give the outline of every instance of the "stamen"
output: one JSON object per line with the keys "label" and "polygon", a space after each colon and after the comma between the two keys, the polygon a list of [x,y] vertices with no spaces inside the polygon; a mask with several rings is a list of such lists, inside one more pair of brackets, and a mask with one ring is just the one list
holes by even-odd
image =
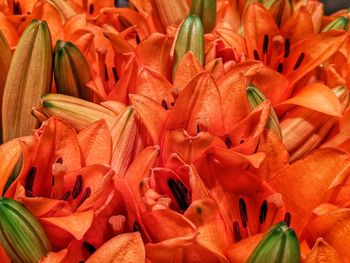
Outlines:
{"label": "stamen", "polygon": [[80,201],[78,205],[78,207],[88,198],[90,197],[91,193],[91,188],[89,187],[87,187],[84,191]]}
{"label": "stamen", "polygon": [[107,67],[105,63],[104,65],[105,77],[105,81],[108,81],[109,79],[109,77]]}
{"label": "stamen", "polygon": [[94,6],[95,5],[91,4],[89,6],[89,14],[91,14],[91,16],[94,12]]}
{"label": "stamen", "polygon": [[200,128],[198,124],[197,124],[196,128],[197,126],[197,133],[200,133]]}
{"label": "stamen", "polygon": [[14,1],[13,5],[13,9],[14,15],[20,15],[22,14],[22,10],[21,7],[20,2],[18,2]]}
{"label": "stamen", "polygon": [[170,105],[173,107],[175,104],[175,102],[171,102]]}
{"label": "stamen", "polygon": [[61,200],[67,201],[69,198],[71,194],[71,191],[68,191],[64,193],[60,199]]}
{"label": "stamen", "polygon": [[56,163],[63,164],[63,160],[62,157],[59,157],[56,161]]}
{"label": "stamen", "polygon": [[136,43],[139,44],[140,44],[141,41],[137,33],[136,36]]}
{"label": "stamen", "polygon": [[284,58],[287,58],[289,56],[290,52],[290,42],[289,38],[286,38],[285,41],[284,54]]}
{"label": "stamen", "polygon": [[165,100],[162,100],[161,104],[164,109],[167,110],[168,110],[168,108],[167,104]]}
{"label": "stamen", "polygon": [[294,70],[298,69],[303,61],[304,57],[305,57],[305,53],[303,51],[299,56],[295,65],[294,64],[293,70]]}
{"label": "stamen", "polygon": [[[168,181],[168,185],[173,195],[181,210],[181,211],[185,211],[189,206],[188,202],[187,204],[186,195],[188,190],[186,188],[179,180],[177,184],[173,179],[169,179]],[[185,189],[187,190],[184,190]]]}
{"label": "stamen", "polygon": [[267,201],[265,200],[264,200],[260,208],[259,221],[260,224],[263,224],[266,220],[267,213],[268,209]]}
{"label": "stamen", "polygon": [[225,138],[225,143],[228,149],[230,149],[232,146],[232,142],[230,138],[228,137]]}
{"label": "stamen", "polygon": [[136,221],[135,221],[133,225],[133,232],[141,232],[141,228],[139,223]]}
{"label": "stamen", "polygon": [[115,67],[113,67],[112,70],[114,78],[116,82],[120,79],[119,78],[117,71]]}
{"label": "stamen", "polygon": [[263,47],[263,54],[266,54],[268,50],[269,37],[266,33],[264,36]]}
{"label": "stamen", "polygon": [[130,23],[128,19],[123,16],[119,15],[118,18],[120,25],[122,28],[120,29],[124,30],[132,26],[132,24]]}
{"label": "stamen", "polygon": [[33,188],[33,186],[37,170],[35,166],[31,167],[26,178],[25,183],[25,189],[32,192]]}
{"label": "stamen", "polygon": [[291,223],[291,216],[290,212],[286,212],[284,217],[284,221],[287,225],[289,227]]}
{"label": "stamen", "polygon": [[72,194],[73,199],[76,199],[79,195],[81,193],[83,184],[83,180],[82,175],[78,175],[76,178],[75,184],[73,189]]}
{"label": "stamen", "polygon": [[233,231],[234,239],[237,243],[238,242],[242,239],[241,236],[239,228],[239,223],[236,221],[234,221],[233,226]]}
{"label": "stamen", "polygon": [[277,72],[282,73],[283,69],[283,63],[281,63],[283,62],[279,63],[277,68]]}
{"label": "stamen", "polygon": [[239,201],[239,209],[242,225],[245,229],[247,226],[247,222],[248,220],[247,215],[246,204],[243,198],[240,198]]}
{"label": "stamen", "polygon": [[33,194],[31,190],[25,190],[25,193],[26,197],[33,197]]}
{"label": "stamen", "polygon": [[254,58],[256,60],[260,60],[259,54],[257,50],[255,48],[253,52]]}
{"label": "stamen", "polygon": [[83,247],[91,254],[93,254],[96,250],[96,248],[94,246],[89,243],[85,241],[83,243]]}

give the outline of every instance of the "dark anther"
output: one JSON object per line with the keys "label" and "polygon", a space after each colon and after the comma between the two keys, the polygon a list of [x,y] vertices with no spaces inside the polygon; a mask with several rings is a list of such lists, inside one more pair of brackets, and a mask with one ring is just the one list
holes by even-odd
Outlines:
{"label": "dark anther", "polygon": [[83,247],[91,254],[93,254],[96,250],[96,248],[94,246],[89,243],[85,241],[83,243]]}
{"label": "dark anther", "polygon": [[62,164],[63,162],[63,161],[62,157],[59,157],[56,161],[56,163]]}
{"label": "dark anther", "polygon": [[284,221],[287,225],[289,228],[291,221],[291,216],[290,212],[286,212],[284,217]]}
{"label": "dark anther", "polygon": [[14,1],[13,5],[13,9],[14,15],[21,15],[22,13],[22,11],[21,6],[19,2]]}
{"label": "dark anther", "polygon": [[268,48],[269,38],[267,34],[264,35],[263,46],[263,53],[266,54],[268,50]]}
{"label": "dark anther", "polygon": [[230,138],[228,137],[225,138],[225,143],[228,149],[230,149],[232,147],[232,143]]}
{"label": "dark anther", "polygon": [[64,193],[60,199],[61,200],[67,201],[69,198],[71,194],[71,191],[68,191]]}
{"label": "dark anther", "polygon": [[187,199],[187,195],[188,191],[186,187],[179,181],[176,183],[173,179],[169,179],[168,181],[168,185],[181,210],[184,211],[188,208],[189,204],[188,200]]}
{"label": "dark anther", "polygon": [[299,56],[296,63],[295,64],[293,68],[293,70],[294,70],[298,69],[303,61],[304,57],[305,57],[305,53],[303,51]]}
{"label": "dark anther", "polygon": [[86,199],[90,197],[91,193],[91,188],[89,187],[87,187],[84,191],[78,206],[80,206]]}
{"label": "dark anther", "polygon": [[167,104],[165,100],[162,100],[161,104],[164,109],[167,110],[168,110],[168,108]]}
{"label": "dark anther", "polygon": [[263,224],[265,222],[268,209],[267,201],[265,200],[264,200],[260,208],[259,221],[260,224]]}
{"label": "dark anther", "polygon": [[127,20],[124,16],[119,15],[118,18],[120,24],[123,30],[128,28],[132,26],[133,25],[129,22],[128,18]]}
{"label": "dark anther", "polygon": [[35,166],[31,167],[27,175],[25,182],[25,189],[31,191],[33,190],[33,186],[37,170]]}
{"label": "dark anther", "polygon": [[83,180],[82,175],[78,175],[76,178],[75,184],[73,189],[72,194],[73,199],[76,199],[79,195],[81,193],[83,184]]}
{"label": "dark anther", "polygon": [[284,54],[284,58],[287,58],[289,56],[290,52],[290,41],[287,37],[285,40]]}
{"label": "dark anther", "polygon": [[95,5],[91,4],[89,6],[89,14],[91,14],[91,16],[94,12],[94,6]]}
{"label": "dark anther", "polygon": [[240,198],[239,201],[239,209],[242,225],[245,229],[247,226],[247,220],[248,222],[247,211],[246,204],[243,198]]}
{"label": "dark anther", "polygon": [[282,73],[283,69],[283,63],[279,63],[277,68],[277,72]]}
{"label": "dark anther", "polygon": [[119,78],[117,71],[115,67],[113,67],[112,70],[114,78],[116,82],[120,79]]}
{"label": "dark anther", "polygon": [[259,54],[257,50],[255,48],[253,52],[254,58],[256,60],[260,60]]}
{"label": "dark anther", "polygon": [[175,102],[171,102],[170,105],[173,106],[175,105]]}
{"label": "dark anther", "polygon": [[26,188],[25,193],[26,197],[33,197],[33,194],[31,190],[27,190]]}
{"label": "dark anther", "polygon": [[200,131],[200,128],[198,124],[197,123],[196,129],[197,127],[197,133],[201,132]]}
{"label": "dark anther", "polygon": [[54,176],[52,176],[51,184],[53,187],[55,183],[55,179]]}
{"label": "dark anther", "polygon": [[133,232],[141,232],[141,228],[139,223],[136,221],[135,221],[133,225]]}
{"label": "dark anther", "polygon": [[108,72],[106,64],[104,65],[105,71],[105,81],[108,81],[109,79]]}
{"label": "dark anther", "polygon": [[136,38],[136,42],[138,45],[141,41],[137,33]]}
{"label": "dark anther", "polygon": [[236,221],[234,221],[233,226],[233,230],[234,240],[237,242],[241,240],[240,230],[239,227],[239,223]]}

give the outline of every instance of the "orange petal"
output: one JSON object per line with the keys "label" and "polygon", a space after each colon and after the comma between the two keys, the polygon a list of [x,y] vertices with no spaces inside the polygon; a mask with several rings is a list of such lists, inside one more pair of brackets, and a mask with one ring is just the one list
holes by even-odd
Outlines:
{"label": "orange petal", "polygon": [[248,259],[251,254],[262,238],[264,234],[258,234],[249,237],[239,242],[233,244],[226,252],[231,262],[243,263],[247,262]]}
{"label": "orange petal", "polygon": [[169,158],[172,153],[176,153],[187,163],[192,163],[207,149],[214,146],[219,147],[226,148],[226,146],[221,139],[213,135],[208,132],[200,132],[194,136],[189,135],[186,130],[180,129],[179,130],[167,131],[164,136],[164,142],[162,148],[162,159],[164,163]]}
{"label": "orange petal", "polygon": [[289,79],[291,87],[299,80],[317,66],[324,62],[336,52],[344,42],[348,35],[343,31],[337,31],[333,30],[311,37],[304,39],[300,41],[291,47],[291,51],[289,56],[283,60],[283,74]]}
{"label": "orange petal", "polygon": [[215,81],[209,73],[204,72],[197,75],[184,89],[180,94],[175,104],[173,109],[170,113],[167,121],[166,128],[170,130],[174,130],[178,128],[184,128],[192,135],[197,133],[197,125],[212,133],[216,134],[222,132],[223,128],[223,118],[220,101],[220,95]]}
{"label": "orange petal", "polygon": [[79,132],[78,136],[77,136],[80,147],[85,160],[85,164],[86,166],[98,163],[106,165],[110,165],[112,146],[112,142],[110,133],[106,123],[103,119],[88,126]]}
{"label": "orange petal", "polygon": [[20,157],[21,153],[21,148],[18,139],[14,139],[4,144],[0,145],[0,164],[1,162],[0,171],[1,176],[0,179],[0,193],[3,193],[5,185],[10,177],[13,170],[16,164]]}
{"label": "orange petal", "polygon": [[[291,214],[291,226],[299,236],[312,214],[312,210],[321,203],[326,192],[336,177],[345,173],[349,167],[349,159],[347,154],[335,149],[323,149],[315,151],[303,159],[297,161],[281,172],[270,182],[271,187],[272,187],[282,194],[283,201],[287,209]],[[301,207],[299,201],[301,195],[302,196],[303,204]],[[308,190],[312,184],[312,191]]]}
{"label": "orange petal", "polygon": [[[314,239],[320,236],[338,253],[341,258],[346,260],[350,258],[350,252],[347,248],[347,244],[349,243],[350,239],[350,209],[346,208],[342,209],[338,209],[318,217],[312,220],[309,225],[310,232]],[[334,257],[335,251],[331,251]]]}
{"label": "orange petal", "polygon": [[334,248],[330,245],[322,238],[318,238],[314,246],[311,251],[307,256],[307,257],[304,262],[308,263],[329,262],[340,263],[344,262],[340,256]]}
{"label": "orange petal", "polygon": [[187,218],[191,220],[198,228],[199,233],[196,239],[197,243],[209,250],[215,254],[224,261],[227,261],[223,253],[227,245],[228,241],[228,235],[224,221],[223,221],[216,205],[214,201],[209,198],[200,200],[194,201],[184,214]]}
{"label": "orange petal", "polygon": [[171,49],[173,42],[173,37],[157,33],[154,33],[145,39],[137,46],[136,51],[137,56],[140,61],[144,66],[149,67],[155,71],[159,72],[162,75],[167,78],[170,78],[171,71],[169,58]]}
{"label": "orange petal", "polygon": [[52,252],[52,251],[46,254],[45,257],[41,258],[39,262],[40,263],[63,263],[68,252],[68,250],[66,249],[64,249],[58,252]]}
{"label": "orange petal", "polygon": [[202,66],[198,60],[195,56],[192,51],[189,52],[185,54],[185,55],[179,62],[175,76],[173,80],[174,85],[176,89],[176,93],[180,93],[195,76],[203,70]]}
{"label": "orange petal", "polygon": [[336,147],[340,145],[342,143],[346,141],[350,138],[350,110],[347,110],[339,120],[329,135],[326,141],[322,146],[323,147]]}
{"label": "orange petal", "polygon": [[99,248],[87,259],[86,263],[98,263],[102,261],[107,263],[110,262],[141,263],[145,263],[145,250],[141,236],[139,232],[132,233],[127,233],[118,235],[105,243]]}
{"label": "orange petal", "polygon": [[132,92],[139,95],[143,95],[152,99],[159,104],[161,104],[163,100],[169,105],[174,101],[173,97],[171,93],[173,87],[171,83],[162,75],[156,71],[153,70],[145,66],[140,72],[138,76],[135,92]]}
{"label": "orange petal", "polygon": [[80,241],[91,226],[93,220],[94,214],[92,210],[90,210],[85,212],[80,213],[76,213],[68,216],[62,217],[54,217],[40,218],[40,221],[44,224],[52,225],[57,227],[69,233],[75,238]]}
{"label": "orange petal", "polygon": [[[253,3],[248,6],[245,12],[244,19],[244,30],[246,42],[249,58],[263,61],[267,62],[266,58],[270,56],[272,52],[272,45],[268,45],[268,49],[264,51],[264,40],[266,39],[271,41],[274,36],[278,34],[278,28],[272,16],[261,4]],[[254,53],[258,54],[259,58],[255,57]]]}
{"label": "orange petal", "polygon": [[308,85],[298,92],[294,97],[279,104],[280,105],[292,104],[302,106],[325,114],[333,116],[341,116],[341,107],[338,99],[333,91],[326,86],[318,83],[314,83]]}

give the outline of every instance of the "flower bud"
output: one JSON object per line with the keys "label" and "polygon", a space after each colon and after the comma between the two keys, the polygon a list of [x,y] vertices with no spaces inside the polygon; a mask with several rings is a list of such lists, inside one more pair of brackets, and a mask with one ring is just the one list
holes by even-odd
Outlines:
{"label": "flower bud", "polygon": [[41,105],[39,109],[34,109],[34,111],[44,114],[48,117],[54,116],[58,117],[67,122],[71,124],[75,129],[80,130],[90,124],[99,120],[103,118],[106,122],[110,129],[114,123],[116,119],[116,115],[111,111],[104,107],[100,105],[77,98],[65,95],[59,94],[47,94],[41,98],[40,105]]}
{"label": "flower bud", "polygon": [[188,51],[192,51],[195,56],[202,65],[204,61],[204,32],[202,24],[200,19],[197,15],[190,14],[184,21],[178,33],[175,45],[174,55],[173,70],[173,79],[176,73],[178,64]]}
{"label": "flower bud", "polygon": [[[247,96],[249,105],[251,110],[254,110],[261,103],[267,100],[264,94],[256,87],[252,85],[249,85],[247,89]],[[271,106],[270,115],[267,125],[266,126],[266,127],[274,132],[281,140],[282,138],[282,134],[278,118],[273,108]]]}
{"label": "flower bud", "polygon": [[45,21],[33,20],[26,28],[20,39],[10,65],[4,91],[2,109],[3,140],[5,142],[15,138],[31,134],[34,129],[38,127],[38,123],[31,115],[31,109],[37,102],[43,94],[48,93],[51,85],[52,69],[52,48],[50,32]]}
{"label": "flower bud", "polygon": [[191,14],[193,14],[199,16],[202,22],[205,34],[206,33],[210,33],[215,26],[216,22],[216,0],[192,0],[191,7]]}
{"label": "flower bud", "polygon": [[33,215],[21,204],[13,200],[5,198],[0,198],[0,242],[7,254],[11,258],[13,262],[18,262],[35,263],[49,251],[51,250],[51,245],[49,240],[41,225],[34,215]]}
{"label": "flower bud", "polygon": [[247,262],[250,263],[263,263],[267,262],[282,263],[297,263],[301,262],[299,243],[296,235],[293,229],[289,228],[285,222],[280,222],[271,227],[270,229],[259,243],[250,256]]}
{"label": "flower bud", "polygon": [[92,78],[88,63],[83,55],[80,51],[75,45],[70,42],[66,42],[58,40],[55,47],[54,70],[55,82],[56,88],[58,93],[81,98],[87,100],[91,100],[93,95],[92,91],[85,85],[92,79]]}
{"label": "flower bud", "polygon": [[331,30],[343,30],[347,31],[349,27],[349,17],[345,16],[341,16],[331,22],[323,28],[322,32],[325,32]]}
{"label": "flower bud", "polygon": [[185,18],[188,13],[189,10],[188,5],[186,0],[178,0],[174,1],[164,0],[153,0],[157,9],[159,17],[164,28],[166,29],[168,26],[179,23],[181,20]]}

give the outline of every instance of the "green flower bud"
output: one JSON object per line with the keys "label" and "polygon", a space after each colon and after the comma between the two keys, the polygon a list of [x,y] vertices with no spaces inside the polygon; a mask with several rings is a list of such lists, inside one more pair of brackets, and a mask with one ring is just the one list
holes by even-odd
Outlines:
{"label": "green flower bud", "polygon": [[49,251],[51,250],[51,245],[42,227],[36,217],[29,212],[23,205],[11,199],[1,198],[0,201],[0,243],[5,250],[7,254],[12,260],[14,262],[36,263],[41,258]]}
{"label": "green flower bud", "polygon": [[216,22],[216,0],[192,0],[191,7],[191,14],[193,14],[199,16],[202,22],[205,34],[206,33],[210,33],[215,26]]}
{"label": "green flower bud", "polygon": [[322,31],[323,32],[325,32],[331,30],[343,30],[347,31],[349,27],[349,17],[345,16],[341,16],[339,17],[330,23],[326,26],[325,27]]}
{"label": "green flower bud", "polygon": [[[253,110],[258,107],[259,104],[267,100],[264,94],[256,87],[252,85],[249,85],[246,91],[247,93],[248,102],[251,110]],[[282,138],[282,134],[278,118],[273,108],[271,106],[270,116],[267,124],[266,127],[274,132],[281,140]]]}
{"label": "green flower bud", "polygon": [[178,64],[188,51],[192,51],[201,64],[205,63],[204,62],[204,32],[202,24],[200,19],[198,16],[190,14],[184,21],[178,33],[177,39],[175,45],[174,55],[173,72],[173,79],[177,69]]}
{"label": "green flower bud", "polygon": [[86,85],[92,78],[89,67],[88,63],[83,55],[80,51],[75,45],[70,42],[66,42],[58,40],[55,47],[54,70],[54,76],[56,88],[58,93],[76,97],[81,98],[87,100],[91,100],[92,96],[93,96],[92,92]]}
{"label": "green flower bud", "polygon": [[250,256],[247,262],[250,263],[264,263],[268,262],[275,263],[297,263],[301,262],[299,243],[296,235],[293,229],[289,228],[285,222],[280,222],[271,227],[269,231],[268,231]]}

